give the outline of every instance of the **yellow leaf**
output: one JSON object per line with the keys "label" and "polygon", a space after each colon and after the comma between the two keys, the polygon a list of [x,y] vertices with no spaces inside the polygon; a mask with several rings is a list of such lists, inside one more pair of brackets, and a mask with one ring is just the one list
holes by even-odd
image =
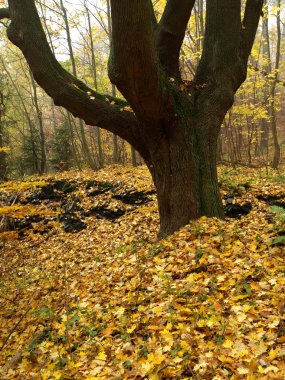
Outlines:
{"label": "yellow leaf", "polygon": [[110,336],[114,330],[114,328],[110,327],[108,327],[104,329],[100,332],[105,336]]}
{"label": "yellow leaf", "polygon": [[152,352],[148,354],[147,359],[148,357],[148,362],[154,365],[157,365],[162,363],[165,358],[165,356],[159,353],[154,353]]}
{"label": "yellow leaf", "polygon": [[78,306],[81,308],[84,308],[86,307],[91,303],[87,301],[83,301],[81,302],[80,302]]}
{"label": "yellow leaf", "polygon": [[135,324],[133,325],[129,328],[127,329],[127,333],[129,333],[129,334],[133,332],[136,328],[136,325]]}
{"label": "yellow leaf", "polygon": [[237,315],[237,318],[238,322],[243,322],[247,317],[248,316],[244,313],[241,313]]}
{"label": "yellow leaf", "polygon": [[280,321],[280,319],[278,318],[274,318],[276,319],[272,319],[274,320],[270,323],[268,325],[269,328],[275,328],[279,325]]}
{"label": "yellow leaf", "polygon": [[230,339],[226,339],[222,345],[224,348],[228,348],[232,347],[233,343]]}
{"label": "yellow leaf", "polygon": [[141,367],[142,375],[145,376],[151,369],[151,363],[147,362],[149,361],[145,361],[141,363]]}
{"label": "yellow leaf", "polygon": [[106,353],[103,351],[101,351],[97,356],[96,358],[103,361],[106,361],[107,357]]}
{"label": "yellow leaf", "polygon": [[217,358],[223,363],[233,363],[234,361],[234,359],[233,359],[222,354],[223,355],[221,355]]}
{"label": "yellow leaf", "polygon": [[148,329],[153,330],[162,330],[163,328],[163,326],[151,325],[150,326],[149,324]]}
{"label": "yellow leaf", "polygon": [[153,313],[157,315],[161,315],[163,311],[162,307],[160,306],[156,306],[158,307],[155,307],[152,309]]}
{"label": "yellow leaf", "polygon": [[275,359],[277,356],[277,354],[275,350],[273,349],[271,349],[268,356],[269,360],[271,360],[271,361]]}
{"label": "yellow leaf", "polygon": [[275,373],[279,371],[279,368],[275,366],[272,366],[272,365],[264,369],[264,373],[272,372],[276,372]]}
{"label": "yellow leaf", "polygon": [[243,375],[244,374],[248,374],[249,373],[249,369],[244,367],[241,367],[237,368],[237,370],[238,374]]}
{"label": "yellow leaf", "polygon": [[173,336],[171,332],[166,329],[165,328],[162,332],[161,330],[161,334],[166,342],[172,346],[174,342]]}
{"label": "yellow leaf", "polygon": [[119,317],[123,315],[125,311],[125,308],[123,307],[122,307],[118,308],[118,309],[114,314]]}
{"label": "yellow leaf", "polygon": [[285,335],[282,336],[278,338],[277,337],[277,342],[280,343],[285,343]]}
{"label": "yellow leaf", "polygon": [[78,368],[84,365],[84,363],[78,362],[76,363],[71,361],[69,364],[70,367],[73,368]]}

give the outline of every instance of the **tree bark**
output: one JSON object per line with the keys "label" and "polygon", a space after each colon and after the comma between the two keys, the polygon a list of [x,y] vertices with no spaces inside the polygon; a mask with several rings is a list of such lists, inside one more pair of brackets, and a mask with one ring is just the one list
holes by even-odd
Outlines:
{"label": "tree bark", "polygon": [[177,132],[173,132],[170,139],[168,135],[160,140],[159,148],[155,149],[151,154],[151,164],[149,164],[149,168],[156,186],[160,218],[160,237],[171,233],[190,221],[203,215],[223,218],[223,211],[221,199],[219,195],[216,167],[216,155],[217,141],[211,134],[205,142],[205,136],[199,133],[200,125],[205,122],[211,125],[211,120],[205,118],[193,120],[191,115],[178,123],[175,128]]}

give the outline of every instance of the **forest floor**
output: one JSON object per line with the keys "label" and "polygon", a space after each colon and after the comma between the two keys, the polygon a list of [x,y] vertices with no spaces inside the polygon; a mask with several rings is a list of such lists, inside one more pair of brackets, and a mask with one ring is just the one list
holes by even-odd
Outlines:
{"label": "forest floor", "polygon": [[195,380],[222,379],[285,379],[285,172],[267,172],[263,170],[219,168],[219,176],[227,217],[224,221],[204,217],[191,223],[168,238],[157,241],[158,217],[154,188],[145,166],[137,168],[113,166],[97,172],[67,172],[38,179],[31,178],[18,182],[7,182],[0,185],[0,249],[0,379],[66,379],[152,379],[191,379]]}

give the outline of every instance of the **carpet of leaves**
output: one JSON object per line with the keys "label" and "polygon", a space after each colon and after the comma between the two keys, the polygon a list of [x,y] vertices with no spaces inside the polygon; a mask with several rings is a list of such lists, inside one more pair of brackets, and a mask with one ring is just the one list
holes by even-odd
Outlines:
{"label": "carpet of leaves", "polygon": [[95,205],[108,203],[109,207],[125,209],[126,213],[114,221],[88,216],[83,220],[87,227],[76,233],[66,233],[57,217],[59,211],[54,203],[43,201],[39,205],[24,204],[11,201],[24,199],[53,178],[33,178],[21,183],[8,182],[0,187],[1,197],[10,196],[10,205],[2,203],[1,218],[11,216],[44,215],[45,219],[34,222],[33,227],[19,237],[17,231],[2,231],[0,262],[0,379],[83,379],[87,380],[104,379],[279,379],[285,379],[285,251],[282,238],[284,234],[284,215],[269,205],[268,196],[282,197],[284,191],[284,176],[251,169],[231,170],[227,168],[219,169],[222,194],[234,193],[236,202],[251,201],[252,209],[248,215],[223,221],[204,217],[188,225],[169,237],[157,242],[158,216],[154,194],[149,202],[137,207],[131,207],[112,197],[109,190],[94,197],[88,196],[84,183],[88,180],[108,181],[123,188],[146,192],[154,189],[146,167],[130,168],[115,166],[96,172],[68,172],[55,175],[60,179],[70,180],[77,188],[66,197],[77,197],[82,208],[86,210]]}

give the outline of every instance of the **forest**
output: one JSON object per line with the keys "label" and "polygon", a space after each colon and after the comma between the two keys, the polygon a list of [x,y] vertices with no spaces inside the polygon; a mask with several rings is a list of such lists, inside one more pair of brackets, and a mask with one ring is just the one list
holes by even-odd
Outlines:
{"label": "forest", "polygon": [[285,379],[285,13],[285,0],[0,0],[0,379],[49,380],[143,379],[162,380]]}

